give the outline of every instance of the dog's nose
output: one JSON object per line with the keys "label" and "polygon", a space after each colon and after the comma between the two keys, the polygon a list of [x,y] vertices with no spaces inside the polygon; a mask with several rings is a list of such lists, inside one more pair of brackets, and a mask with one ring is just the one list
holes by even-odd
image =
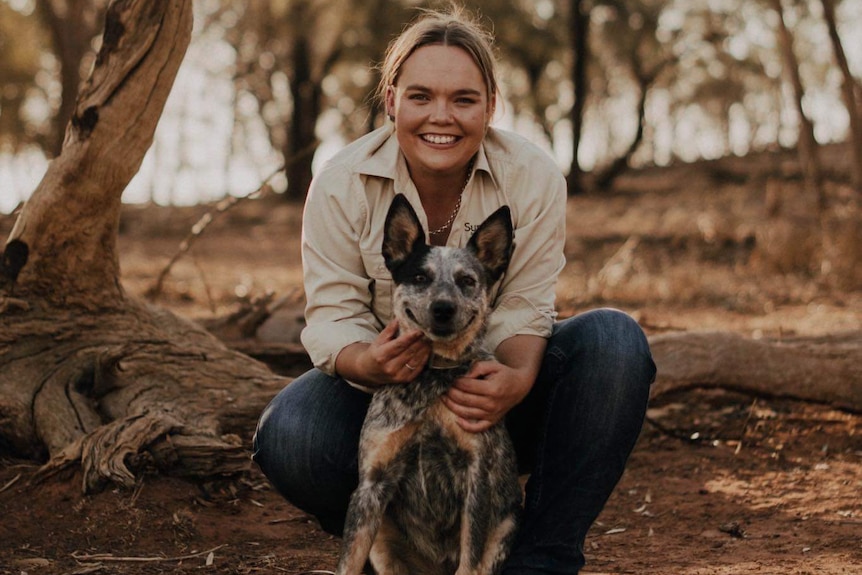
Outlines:
{"label": "dog's nose", "polygon": [[431,306],[431,313],[436,323],[448,323],[453,317],[456,311],[456,307],[452,302],[443,300],[441,301],[435,301]]}

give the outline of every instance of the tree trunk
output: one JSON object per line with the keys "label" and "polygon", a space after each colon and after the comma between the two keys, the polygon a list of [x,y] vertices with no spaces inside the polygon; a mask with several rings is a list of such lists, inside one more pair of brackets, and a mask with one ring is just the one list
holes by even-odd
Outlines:
{"label": "tree trunk", "polygon": [[853,180],[857,193],[862,194],[862,115],[862,101],[858,100],[856,94],[857,84],[850,71],[848,63],[837,29],[833,0],[821,0],[824,10],[824,17],[826,21],[834,53],[843,77],[842,92],[850,122],[850,132],[849,137],[852,153],[851,167]]}
{"label": "tree trunk", "polygon": [[[766,398],[786,398],[827,405],[851,412],[862,413],[862,330],[816,337],[790,337],[753,340],[733,333],[719,332],[680,332],[651,335],[648,340],[659,372],[650,394],[655,398],[674,392],[700,388],[718,388]],[[304,371],[311,366],[308,356],[299,344],[262,343],[252,339],[236,337],[246,319],[253,316],[258,323],[262,319],[251,312],[237,316],[233,325],[211,325],[210,330],[234,348],[268,363],[276,370]]]}
{"label": "tree trunk", "polygon": [[578,154],[581,136],[587,91],[588,38],[590,17],[588,11],[583,8],[581,0],[570,0],[570,39],[572,43],[572,51],[573,61],[572,78],[574,89],[574,101],[570,116],[572,127],[572,141],[573,155],[567,180],[569,195],[579,194],[583,192],[583,174],[578,159]]}
{"label": "tree trunk", "polygon": [[819,149],[814,135],[813,124],[806,114],[803,107],[804,90],[799,71],[799,64],[793,49],[793,40],[792,35],[786,24],[781,0],[772,0],[773,8],[778,15],[779,37],[785,72],[793,90],[795,107],[799,118],[799,127],[797,149],[798,158],[806,189],[810,196],[817,199],[818,205],[821,210],[825,207],[825,195],[820,184],[821,180],[819,154]]}
{"label": "tree trunk", "polygon": [[629,167],[631,158],[637,150],[643,139],[646,121],[646,101],[650,89],[663,70],[673,62],[669,60],[663,61],[650,71],[644,71],[636,49],[632,55],[632,59],[635,70],[635,75],[639,83],[640,95],[637,110],[638,123],[635,135],[627,150],[610,164],[601,174],[596,177],[595,184],[598,189],[606,189],[610,187],[615,179]]}
{"label": "tree trunk", "polygon": [[642,83],[638,106],[638,123],[635,135],[631,143],[624,153],[613,160],[595,179],[595,187],[600,190],[607,190],[613,184],[614,180],[628,168],[631,158],[637,150],[643,139],[645,123],[645,118],[646,100],[649,86]]}
{"label": "tree trunk", "polygon": [[312,160],[318,144],[315,131],[321,105],[322,91],[319,81],[315,82],[312,73],[311,55],[307,36],[299,34],[294,44],[292,59],[293,71],[291,75],[290,88],[293,101],[293,109],[284,154],[288,183],[287,199],[300,202],[304,201],[312,178]]}
{"label": "tree trunk", "polygon": [[103,44],[92,73],[79,95],[60,156],[54,160],[22,211],[8,239],[0,266],[0,449],[22,457],[50,458],[45,473],[80,462],[84,472],[84,490],[96,489],[108,481],[130,486],[139,467],[154,465],[164,472],[198,476],[235,472],[249,467],[248,451],[236,432],[248,435],[248,427],[270,396],[288,380],[273,375],[264,365],[229,349],[201,328],[127,297],[120,284],[116,244],[122,192],[141,164],[190,39],[192,24],[192,0],[136,0],[112,2],[108,10]]}

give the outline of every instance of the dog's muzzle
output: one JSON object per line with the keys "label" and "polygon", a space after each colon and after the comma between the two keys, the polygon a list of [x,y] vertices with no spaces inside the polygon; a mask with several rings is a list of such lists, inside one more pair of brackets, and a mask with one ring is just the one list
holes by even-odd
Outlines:
{"label": "dog's muzzle", "polygon": [[440,301],[436,301],[432,304],[430,309],[435,327],[438,326],[450,325],[454,316],[456,315],[457,307],[452,302],[442,300]]}

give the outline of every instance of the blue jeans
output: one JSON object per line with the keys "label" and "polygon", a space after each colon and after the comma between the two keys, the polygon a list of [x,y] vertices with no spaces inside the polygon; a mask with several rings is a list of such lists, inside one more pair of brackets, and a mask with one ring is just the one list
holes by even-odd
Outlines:
{"label": "blue jeans", "polygon": [[[520,471],[531,474],[526,485],[524,514],[517,538],[504,570],[504,575],[576,574],[584,564],[583,547],[585,536],[622,475],[628,457],[640,433],[655,370],[646,337],[635,321],[625,314],[608,308],[587,312],[555,324],[538,379],[528,396],[507,415],[506,424],[516,449]],[[358,483],[358,437],[371,396],[339,380],[313,369],[293,381],[277,395],[263,413],[254,437],[254,459],[279,492],[295,506],[315,516],[326,531],[340,536],[351,493]]]}

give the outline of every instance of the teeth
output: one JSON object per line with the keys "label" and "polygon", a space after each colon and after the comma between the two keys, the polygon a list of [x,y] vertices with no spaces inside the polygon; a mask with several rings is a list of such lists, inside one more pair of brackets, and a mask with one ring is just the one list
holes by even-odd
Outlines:
{"label": "teeth", "polygon": [[448,144],[452,143],[456,140],[455,136],[439,135],[424,135],[423,138],[427,141],[434,144]]}

